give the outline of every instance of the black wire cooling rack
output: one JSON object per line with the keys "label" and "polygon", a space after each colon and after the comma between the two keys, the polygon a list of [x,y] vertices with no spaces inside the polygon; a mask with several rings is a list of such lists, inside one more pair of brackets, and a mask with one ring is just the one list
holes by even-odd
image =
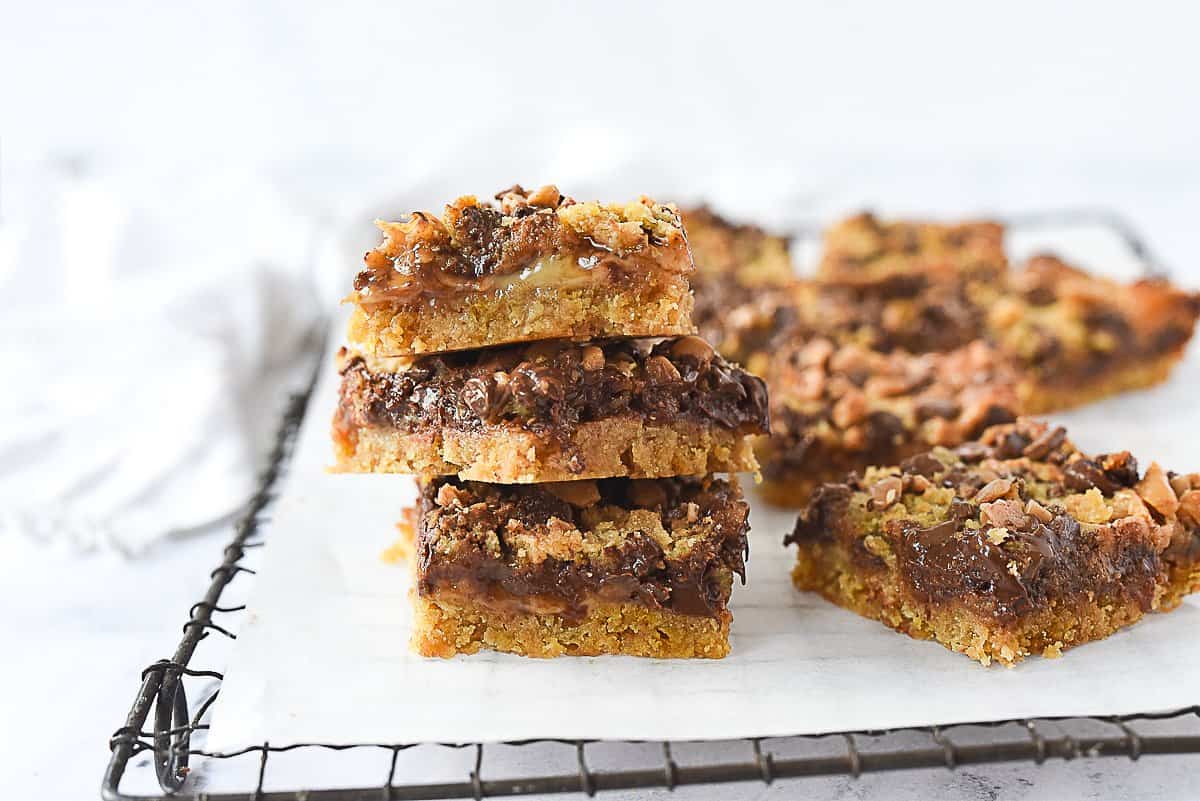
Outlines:
{"label": "black wire cooling rack", "polygon": [[[601,742],[548,740],[490,745],[475,743],[438,744],[443,747],[466,750],[472,766],[462,780],[436,783],[403,783],[398,766],[402,753],[425,744],[350,744],[306,743],[276,746],[266,743],[230,752],[214,752],[193,746],[193,737],[208,731],[208,714],[218,696],[222,673],[193,665],[196,647],[211,635],[235,640],[233,617],[247,608],[240,604],[221,604],[231,584],[256,572],[245,564],[248,552],[261,546],[267,515],[288,462],[322,363],[318,365],[305,390],[289,399],[267,465],[202,599],[190,608],[179,645],[171,658],[157,661],[142,672],[140,688],[124,723],[110,738],[111,757],[102,781],[102,797],[111,801],[159,801],[166,799],[223,801],[347,801],[497,797],[557,793],[581,793],[591,796],[602,790],[666,788],[737,782],[771,783],[783,779],[931,768],[953,769],[959,766],[1088,758],[1200,754],[1200,704],[1168,712],[1105,717],[1024,719],[886,731],[858,731],[812,736],[726,741],[723,745],[744,748],[744,758],[688,764],[678,754],[688,743],[653,742],[655,765],[634,769],[606,770],[589,767],[589,750],[601,747]],[[360,788],[265,790],[271,756],[310,750],[329,752],[373,751],[382,753],[388,769],[373,777],[360,776]],[[1118,236],[1147,273],[1162,274],[1162,268],[1136,230],[1120,216],[1104,210],[1071,210],[1006,218],[1011,229],[1034,231],[1042,227],[1082,225],[1103,227]],[[551,742],[572,750],[571,769],[551,775],[488,779],[483,769],[484,750]],[[256,760],[251,786],[237,793],[209,793],[188,784],[195,760]],[[120,789],[134,756],[149,754],[161,794],[129,794]],[[197,702],[190,702],[184,679],[208,681]],[[1144,731],[1165,724],[1171,730],[1163,733]],[[802,229],[801,237],[812,236],[816,228]]]}

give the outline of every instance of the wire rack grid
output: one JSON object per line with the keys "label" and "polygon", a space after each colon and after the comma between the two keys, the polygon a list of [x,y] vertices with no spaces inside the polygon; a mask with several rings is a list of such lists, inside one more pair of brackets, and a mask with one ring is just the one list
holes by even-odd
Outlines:
{"label": "wire rack grid", "polygon": [[[264,471],[230,542],[224,549],[204,597],[190,608],[181,639],[172,657],[155,662],[142,672],[139,690],[123,725],[109,738],[111,756],[102,780],[101,796],[112,801],[245,801],[400,801],[408,799],[485,798],[557,793],[580,793],[590,796],[606,790],[665,788],[738,782],[772,783],[783,779],[931,768],[951,769],[978,764],[1122,757],[1135,761],[1144,756],[1200,754],[1200,704],[1168,712],[1089,718],[1019,719],[889,731],[858,731],[788,738],[802,742],[841,741],[835,753],[782,755],[772,750],[774,740],[742,739],[745,759],[688,764],[677,758],[671,742],[655,743],[661,764],[636,769],[602,770],[589,768],[589,741],[540,740],[506,744],[559,743],[574,750],[573,770],[547,775],[490,779],[483,774],[484,751],[494,747],[479,743],[442,743],[446,748],[467,749],[474,765],[462,780],[437,783],[403,783],[397,769],[401,753],[420,744],[352,744],[304,743],[275,746],[265,743],[230,752],[213,752],[192,745],[192,736],[208,730],[207,716],[218,696],[223,673],[191,664],[198,645],[211,635],[236,639],[232,617],[246,609],[245,605],[221,605],[230,584],[256,572],[244,564],[248,552],[261,546],[268,512],[288,464],[305,411],[316,384],[318,365],[304,390],[289,399]],[[389,755],[387,772],[354,788],[267,790],[265,783],[271,756],[310,749],[334,752],[373,750]],[[1162,274],[1161,266],[1135,228],[1118,215],[1105,210],[1083,209],[1007,217],[1010,227],[1031,230],[1058,225],[1097,225],[1115,234],[1148,274]],[[194,758],[220,760],[257,759],[256,782],[239,793],[207,793],[188,787]],[[127,794],[120,787],[134,756],[149,752],[161,794]],[[1141,734],[1134,725],[1165,720],[1194,726],[1194,733]],[[977,742],[956,742],[954,733],[977,727],[1010,734]],[[884,742],[898,734],[917,734],[920,738],[877,750],[864,747],[867,740]],[[185,680],[206,679],[209,685],[196,703],[189,703]],[[1069,724],[1091,724],[1085,733],[1071,733]],[[801,229],[800,237],[813,237],[816,227]]]}

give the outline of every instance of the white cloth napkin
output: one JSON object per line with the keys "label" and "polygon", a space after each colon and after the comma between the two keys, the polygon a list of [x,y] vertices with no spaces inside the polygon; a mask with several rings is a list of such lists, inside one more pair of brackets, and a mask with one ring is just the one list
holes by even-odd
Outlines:
{"label": "white cloth napkin", "polygon": [[[0,529],[0,539],[20,535],[83,549],[110,547],[135,555],[165,536],[202,529],[235,513],[249,496],[262,456],[262,433],[271,431],[285,391],[312,352],[318,304],[311,288],[311,261],[300,249],[311,246],[314,224],[272,201],[248,206],[270,233],[286,227],[273,259],[241,234],[245,227],[221,226],[215,215],[203,221],[159,212],[153,204],[132,202],[119,188],[68,176],[46,197],[0,227]],[[192,201],[206,192],[238,191],[215,181],[192,190]],[[214,246],[181,230],[203,223]]]}

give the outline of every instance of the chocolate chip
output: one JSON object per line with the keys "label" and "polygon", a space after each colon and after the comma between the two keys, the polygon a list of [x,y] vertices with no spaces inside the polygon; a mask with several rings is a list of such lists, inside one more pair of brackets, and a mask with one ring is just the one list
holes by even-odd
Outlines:
{"label": "chocolate chip", "polygon": [[714,357],[714,350],[705,340],[695,336],[686,336],[673,341],[670,350],[672,356],[682,359],[691,359],[705,364]]}
{"label": "chocolate chip", "polygon": [[916,413],[919,420],[923,421],[934,418],[952,419],[957,417],[961,411],[961,406],[958,402],[951,399],[927,399],[919,402],[916,409]]}
{"label": "chocolate chip", "polygon": [[978,512],[978,508],[973,504],[958,498],[953,498],[950,503],[948,508],[947,519],[960,521],[974,518]]}
{"label": "chocolate chip", "polygon": [[489,384],[480,378],[472,378],[465,383],[461,392],[461,397],[463,401],[479,419],[484,420],[489,419],[491,408]]}
{"label": "chocolate chip", "polygon": [[1063,442],[1066,436],[1066,429],[1060,425],[1045,431],[1030,443],[1023,451],[1023,455],[1031,459],[1042,459]]}
{"label": "chocolate chip", "polygon": [[1026,300],[1030,305],[1037,306],[1045,306],[1053,303],[1056,299],[1056,295],[1053,289],[1045,286],[1037,285],[1028,289],[1023,293]]}
{"label": "chocolate chip", "polygon": [[1127,451],[1110,454],[1103,454],[1096,457],[1096,461],[1109,479],[1125,487],[1133,487],[1139,481],[1139,472],[1137,460]]}
{"label": "chocolate chip", "polygon": [[979,442],[975,441],[971,441],[962,444],[956,450],[956,454],[965,462],[972,463],[981,461],[988,456],[989,450],[986,446]]}
{"label": "chocolate chip", "polygon": [[943,463],[928,453],[921,453],[903,461],[900,466],[903,473],[922,476],[926,478],[932,478],[939,472],[945,469]]}
{"label": "chocolate chip", "polygon": [[1007,424],[1014,422],[1016,418],[1011,409],[1005,406],[996,404],[990,404],[986,410],[978,424],[977,429],[982,430],[992,426]]}
{"label": "chocolate chip", "polygon": [[1005,460],[1010,459],[1014,459],[1021,456],[1030,441],[1015,430],[1008,430],[1002,437],[999,442],[994,445],[994,454],[996,458]]}
{"label": "chocolate chip", "polygon": [[1068,488],[1078,492],[1084,492],[1093,488],[1099,488],[1105,495],[1110,495],[1119,490],[1122,486],[1110,479],[1096,462],[1083,458],[1068,463],[1063,469],[1064,483]]}
{"label": "chocolate chip", "polygon": [[904,433],[905,428],[902,420],[893,413],[884,411],[873,411],[868,416],[868,424],[870,431],[870,439],[872,443],[879,445],[890,445],[895,441],[896,437]]}

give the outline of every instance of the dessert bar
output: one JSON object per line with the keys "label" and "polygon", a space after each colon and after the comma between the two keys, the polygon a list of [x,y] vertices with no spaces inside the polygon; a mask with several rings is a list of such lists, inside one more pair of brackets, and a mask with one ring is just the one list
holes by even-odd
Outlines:
{"label": "dessert bar", "polygon": [[971,221],[949,224],[915,221],[883,221],[868,212],[844,219],[825,232],[823,256],[818,267],[818,278],[827,283],[870,289],[885,294],[908,294],[923,286],[939,281],[978,280],[992,281],[1001,277],[1007,269],[1003,225],[992,221]]}
{"label": "dessert bar", "polygon": [[755,375],[764,375],[773,343],[794,331],[810,331],[803,300],[803,286],[798,280],[780,285],[746,286],[729,279],[709,279],[695,280],[695,311],[693,316],[701,337],[712,344],[722,356],[745,367]]}
{"label": "dessert bar", "polygon": [[982,338],[985,332],[986,311],[974,294],[972,283],[967,281],[939,281],[915,288],[908,294],[888,295],[875,292],[868,288],[810,282],[797,294],[800,310],[797,316],[805,321],[805,328],[809,333],[824,336],[841,343],[853,343],[883,352],[902,350],[916,354],[954,350]]}
{"label": "dessert bar", "polygon": [[995,660],[1009,666],[1031,654],[1058,656],[1063,649],[1105,637],[1152,611],[1174,608],[1185,594],[1198,588],[1197,556],[1200,551],[1200,475],[1177,476],[1152,463],[1143,474],[1128,451],[1088,457],[1071,445],[1064,429],[1024,419],[988,429],[980,438],[953,449],[935,448],[891,467],[875,468],[817,489],[787,542],[799,548],[793,578],[798,589],[819,591],[828,600],[917,638],[933,639],[986,665]]}
{"label": "dessert bar", "polygon": [[690,336],[660,340],[605,340],[585,343],[557,340],[416,357],[406,362],[342,353],[342,386],[333,428],[338,470],[361,472],[401,472],[456,475],[465,479],[506,483],[527,483],[621,476],[644,478],[758,470],[748,437],[768,432],[768,403],[764,381],[723,360],[704,340]]}
{"label": "dessert bar", "polygon": [[537,657],[615,654],[657,657],[722,657],[728,653],[731,615],[727,606],[735,574],[744,577],[749,512],[736,484],[717,479],[613,479],[534,485],[499,485],[438,478],[424,482],[417,509],[413,647],[422,655],[444,657],[490,649]]}
{"label": "dessert bar", "polygon": [[682,212],[696,269],[691,281],[695,299],[693,318],[702,337],[714,345],[723,356],[748,368],[751,372],[761,373],[762,357],[773,337],[794,322],[797,308],[793,290],[796,279],[786,237],[774,235],[755,225],[735,224],[704,207]]}
{"label": "dessert bar", "polygon": [[1165,380],[1184,352],[1200,312],[1200,294],[1180,291],[1164,279],[1144,279],[1128,284],[1089,274],[1047,254],[1032,258],[1024,267],[1009,274],[1002,294],[981,286],[972,291],[988,300],[988,335],[1023,374],[1022,400],[1027,411],[1034,413],[1074,407],[1125,391],[1151,386]]}
{"label": "dessert bar", "polygon": [[613,336],[673,336],[693,333],[688,277],[694,268],[682,226],[675,208],[644,198],[623,205],[575,202],[550,185],[528,192],[516,186],[497,195],[495,205],[465,195],[447,206],[442,216],[418,211],[402,222],[379,222],[385,239],[365,256],[365,266],[355,279],[348,339],[357,350],[377,357],[458,350],[547,338],[584,339]]}
{"label": "dessert bar", "polygon": [[842,480],[850,471],[862,471],[872,465],[893,464],[936,445],[953,446],[978,436],[986,427],[1015,420],[1019,412],[1014,374],[992,348],[978,341],[949,353],[914,355],[900,350],[885,354],[854,344],[838,345],[825,338],[795,339],[779,344],[766,373],[770,393],[772,433],[758,448],[764,476],[763,495],[778,505],[803,506],[816,485]]}
{"label": "dessert bar", "polygon": [[779,285],[795,278],[787,237],[772,234],[755,225],[733,223],[705,207],[682,211],[683,220],[696,269],[693,280],[726,279],[743,286]]}

